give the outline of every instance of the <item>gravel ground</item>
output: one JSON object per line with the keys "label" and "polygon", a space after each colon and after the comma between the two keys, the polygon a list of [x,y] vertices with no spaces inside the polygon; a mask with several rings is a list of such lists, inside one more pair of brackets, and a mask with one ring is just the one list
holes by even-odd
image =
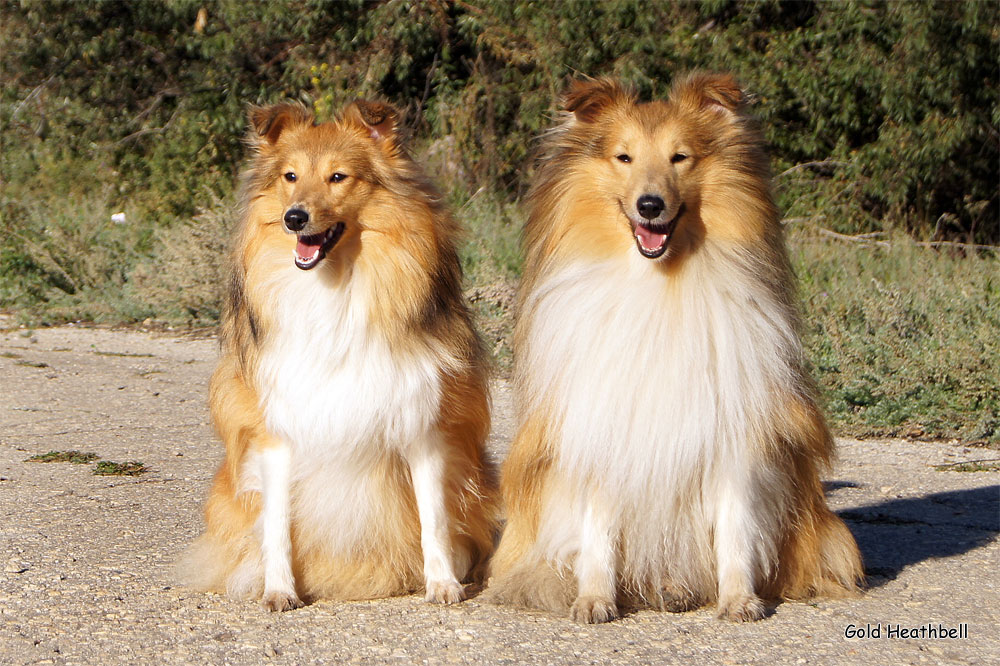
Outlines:
{"label": "gravel ground", "polygon": [[[0,664],[290,664],[351,662],[472,663],[897,664],[955,664],[1000,663],[1000,544],[1000,472],[938,471],[936,465],[999,457],[999,452],[947,443],[841,440],[840,461],[828,479],[829,501],[848,522],[863,551],[871,589],[859,599],[781,604],[771,617],[752,625],[736,625],[714,620],[710,609],[677,615],[642,611],[605,626],[579,626],[561,617],[488,606],[474,599],[452,607],[429,606],[415,596],[360,603],[319,603],[285,614],[267,614],[255,604],[178,588],[169,574],[172,561],[200,530],[200,506],[221,453],[207,421],[206,384],[216,356],[215,340],[171,337],[144,332],[66,327],[33,331],[9,329],[0,333]],[[149,471],[137,477],[94,476],[95,463],[33,463],[25,459],[54,450],[90,452],[109,462],[143,461]],[[502,457],[512,431],[509,389],[498,383],[494,393],[497,416],[490,450]],[[960,638],[905,637],[894,631],[939,625],[964,632]],[[879,629],[878,637],[847,637],[851,627]]]}

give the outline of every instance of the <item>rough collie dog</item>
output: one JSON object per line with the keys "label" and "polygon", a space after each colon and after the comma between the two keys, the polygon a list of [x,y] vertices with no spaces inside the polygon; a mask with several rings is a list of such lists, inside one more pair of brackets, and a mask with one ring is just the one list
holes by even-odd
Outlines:
{"label": "rough collie dog", "polygon": [[721,618],[753,621],[765,615],[765,601],[854,591],[863,576],[858,549],[846,525],[827,508],[817,470],[829,462],[834,445],[814,398],[797,335],[792,278],[771,193],[764,140],[745,111],[743,94],[729,75],[693,75],[674,85],[668,100],[639,104],[633,94],[606,80],[575,82],[565,96],[566,119],[550,133],[530,198],[530,218],[525,229],[526,261],[515,340],[516,385],[521,421],[500,481],[509,519],[491,567],[491,596],[495,601],[566,611],[579,622],[605,622],[618,616],[620,606],[686,610],[714,602]]}
{"label": "rough collie dog", "polygon": [[299,607],[305,598],[362,599],[401,594],[424,587],[427,601],[451,603],[465,598],[462,584],[491,553],[496,524],[492,475],[482,448],[489,429],[488,389],[483,355],[460,290],[460,268],[455,247],[456,228],[433,189],[401,146],[395,109],[379,102],[356,101],[336,121],[317,125],[305,108],[289,104],[251,109],[249,140],[254,156],[244,179],[243,212],[232,260],[230,289],[221,327],[222,356],[210,384],[211,414],[226,451],[205,508],[206,531],[182,562],[189,581],[203,588],[224,590],[237,597],[257,596],[269,611]]}

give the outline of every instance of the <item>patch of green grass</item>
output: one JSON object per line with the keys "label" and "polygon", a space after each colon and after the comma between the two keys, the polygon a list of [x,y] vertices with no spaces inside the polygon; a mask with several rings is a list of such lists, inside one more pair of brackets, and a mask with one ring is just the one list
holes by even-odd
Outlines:
{"label": "patch of green grass", "polygon": [[64,462],[76,464],[86,464],[97,461],[92,474],[103,476],[138,476],[147,472],[148,468],[141,462],[137,461],[119,462],[100,460],[99,456],[93,453],[76,451],[53,451],[47,453],[35,455],[28,458],[24,462],[36,462],[41,463]]}
{"label": "patch of green grass", "polygon": [[226,258],[231,244],[232,229],[239,213],[233,196],[221,196],[207,190],[196,194],[205,204],[193,219],[180,221],[171,227],[155,229],[153,251],[136,264],[130,275],[131,295],[154,313],[151,317],[160,322],[197,327],[214,324],[221,314],[223,286],[228,283]]}
{"label": "patch of green grass", "polygon": [[148,247],[151,230],[146,224],[115,224],[110,220],[114,209],[109,191],[71,196],[40,191],[23,184],[14,184],[0,196],[0,213],[6,227],[0,237],[0,306],[16,309],[21,322],[34,326],[81,320],[107,323],[142,320],[149,314],[148,308],[132,296],[129,272]]}
{"label": "patch of green grass", "polygon": [[891,238],[889,248],[873,245],[851,245],[817,237],[805,230],[792,233],[788,245],[799,280],[804,323],[803,341],[835,432],[857,436],[904,436],[922,438],[955,438],[994,445],[1000,444],[1000,306],[1000,262],[995,253],[965,254],[916,246],[907,238]]}
{"label": "patch of green grass", "polygon": [[2,351],[4,352],[0,352],[0,357],[14,359],[22,358],[20,357],[22,356],[16,353],[7,351]]}
{"label": "patch of green grass", "polygon": [[94,475],[109,476],[138,476],[148,471],[144,464],[138,461],[130,461],[121,463],[110,461],[101,461],[96,464],[93,473]]}
{"label": "patch of green grass", "polygon": [[[838,435],[954,438],[1000,447],[1000,260],[995,252],[966,253],[915,246],[909,237],[887,237],[889,246],[844,243],[798,227],[790,229],[789,249],[799,280],[803,317],[803,343],[833,428]],[[113,225],[109,215],[118,208],[109,192],[69,197],[48,195],[49,188],[0,191],[0,304],[31,325],[79,319],[120,324],[155,317],[158,321],[202,326],[217,321],[224,284],[223,257],[236,209],[232,197],[204,194],[205,206],[198,217],[155,229],[127,208],[130,225]],[[519,241],[526,210],[495,190],[483,189],[471,195],[457,187],[446,198],[464,234],[459,249],[467,299],[485,343],[502,373],[510,368],[515,292],[522,265]],[[26,367],[46,368],[46,363],[24,360],[11,350],[1,354]],[[95,355],[147,358],[152,355],[94,350]],[[17,334],[34,341],[32,328]]]}
{"label": "patch of green grass", "polygon": [[74,450],[68,451],[53,451],[44,454],[40,454],[27,458],[24,462],[38,462],[42,463],[61,462],[67,462],[75,464],[85,464],[93,461],[99,459],[98,455],[88,452],[82,452]]}
{"label": "patch of green grass", "polygon": [[505,279],[516,279],[522,272],[522,260],[520,248],[520,233],[526,218],[525,211],[517,204],[502,200],[495,193],[482,189],[467,197],[460,191],[456,191],[450,198],[451,207],[464,232],[464,237],[459,249],[463,272],[467,281],[474,285],[482,285]]}
{"label": "patch of green grass", "polygon": [[51,367],[47,363],[40,361],[34,361],[21,359],[15,361],[15,365],[30,367],[38,368],[42,368]]}

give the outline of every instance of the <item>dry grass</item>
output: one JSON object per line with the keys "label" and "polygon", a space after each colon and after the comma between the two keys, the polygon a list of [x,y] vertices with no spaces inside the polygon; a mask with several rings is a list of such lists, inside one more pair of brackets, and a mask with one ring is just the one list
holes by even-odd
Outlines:
{"label": "dry grass", "polygon": [[805,323],[804,342],[833,424],[839,433],[857,435],[894,435],[918,438],[958,438],[972,442],[1000,444],[1000,315],[1000,263],[995,252],[968,253],[915,246],[907,237],[890,238],[886,246],[847,244],[804,230],[791,235],[790,247],[798,275]]}
{"label": "dry grass", "polygon": [[[995,251],[977,252],[915,246],[907,236],[880,238],[878,243],[846,243],[798,225],[790,232],[789,247],[799,279],[804,323],[803,340],[833,426],[839,434],[949,438],[998,446],[1000,441],[1000,281],[1000,262]],[[41,291],[31,284],[5,279],[1,302],[29,323],[54,323],[76,319],[111,322],[140,321],[149,317],[171,325],[206,326],[217,321],[224,282],[225,258],[235,214],[232,201],[209,197],[206,209],[193,220],[166,229],[146,230],[111,224],[110,211],[98,198],[70,204],[41,218],[41,204],[17,206],[29,213],[7,225],[4,241],[7,257],[29,257],[46,265],[60,287]],[[470,196],[452,194],[452,209],[467,232],[459,251],[466,277],[466,293],[486,343],[502,373],[509,369],[514,296],[520,269],[519,236],[524,210],[485,190]],[[136,249],[143,234],[149,235],[149,250],[143,254]]]}
{"label": "dry grass", "polygon": [[157,232],[154,256],[137,266],[131,275],[135,296],[154,311],[157,319],[199,326],[214,323],[219,318],[230,240],[230,233],[235,223],[236,213],[234,202],[213,196],[208,206],[191,221]]}

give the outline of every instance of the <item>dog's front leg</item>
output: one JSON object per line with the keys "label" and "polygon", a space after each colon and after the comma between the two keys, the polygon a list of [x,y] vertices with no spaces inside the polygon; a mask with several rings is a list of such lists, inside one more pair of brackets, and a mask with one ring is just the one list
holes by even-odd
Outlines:
{"label": "dog's front leg", "polygon": [[619,617],[616,602],[616,520],[608,504],[593,496],[587,500],[581,528],[580,550],[575,565],[575,571],[578,583],[578,595],[570,610],[570,618],[581,623],[604,623]]}
{"label": "dog's front leg", "polygon": [[768,530],[756,520],[752,507],[752,479],[744,476],[735,475],[722,481],[715,521],[715,546],[718,592],[717,617],[739,622],[759,620],[765,615],[766,609],[755,591],[755,581],[758,571],[764,563],[760,561],[759,540],[768,536]]}
{"label": "dog's front leg", "polygon": [[465,593],[455,574],[448,514],[445,495],[446,465],[441,434],[435,432],[413,446],[408,456],[408,460],[421,528],[421,543],[424,563],[425,601],[450,604],[464,600]]}
{"label": "dog's front leg", "polygon": [[260,604],[268,611],[283,611],[297,608],[304,605],[296,594],[291,564],[290,504],[291,449],[283,443],[277,443],[259,452],[259,468],[261,481],[262,508],[259,520],[261,547],[264,569],[264,590]]}

